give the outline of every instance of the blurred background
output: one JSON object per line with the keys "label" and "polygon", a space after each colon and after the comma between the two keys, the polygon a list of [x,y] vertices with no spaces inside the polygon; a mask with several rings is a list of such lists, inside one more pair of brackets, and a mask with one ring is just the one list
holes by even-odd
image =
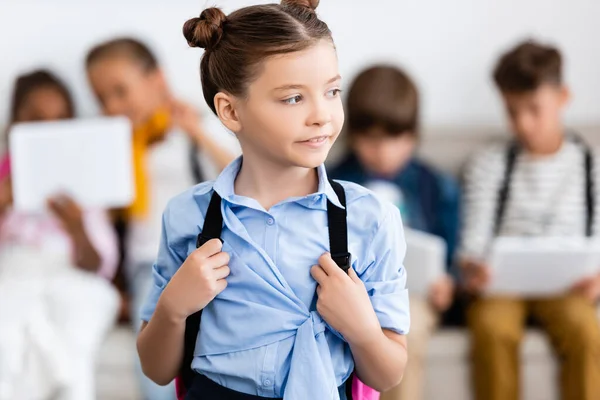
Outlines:
{"label": "blurred background", "polygon": [[[318,10],[333,32],[339,56],[341,73],[346,84],[363,67],[382,61],[395,63],[406,68],[418,83],[423,97],[423,120],[426,126],[503,126],[503,113],[490,77],[492,67],[501,53],[520,40],[533,38],[555,44],[562,49],[566,60],[566,79],[575,94],[575,100],[567,112],[569,124],[592,125],[599,120],[596,104],[600,102],[600,81],[597,77],[600,61],[594,41],[600,31],[595,17],[600,11],[600,4],[592,0],[554,1],[532,0],[481,1],[471,0],[414,2],[374,0],[368,3],[331,0],[321,2]],[[173,4],[157,0],[143,1],[68,1],[4,0],[1,6],[0,20],[3,37],[0,50],[4,56],[0,71],[0,92],[3,97],[0,123],[5,122],[12,79],[20,72],[43,65],[53,68],[72,86],[82,116],[94,115],[98,110],[89,90],[85,75],[84,60],[86,52],[93,44],[117,36],[132,36],[144,39],[154,49],[165,68],[174,91],[199,107],[206,108],[200,93],[198,68],[201,49],[189,49],[180,31],[184,22],[215,2],[179,0]],[[218,5],[228,12],[254,2],[235,0],[228,0]]]}
{"label": "blurred background", "polygon": [[[402,68],[410,74],[420,91],[422,132],[417,152],[428,162],[456,179],[470,156],[489,142],[506,138],[509,131],[504,108],[491,76],[499,56],[523,40],[532,39],[558,47],[565,58],[564,80],[574,94],[565,114],[565,124],[577,130],[596,151],[600,145],[600,50],[598,46],[600,3],[596,0],[428,0],[416,1],[394,0],[322,0],[317,12],[332,30],[338,52],[344,90],[362,69],[380,63],[391,64]],[[159,59],[172,92],[198,112],[204,131],[233,155],[239,151],[234,140],[209,111],[202,96],[198,70],[201,50],[189,48],[182,34],[183,22],[198,15],[204,7],[217,5],[228,12],[257,2],[237,0],[205,1],[127,0],[1,0],[0,8],[0,133],[9,125],[9,112],[14,82],[17,76],[42,68],[50,69],[65,82],[73,95],[78,117],[99,116],[102,112],[88,81],[85,63],[86,55],[93,46],[116,37],[133,37],[146,43]],[[127,277],[121,260],[119,272],[115,273],[114,284],[120,291],[119,322],[110,328],[94,361],[95,398],[103,400],[143,399],[135,370],[135,336],[131,324]],[[469,371],[469,337],[459,321],[437,331],[427,349],[425,399],[472,399]],[[523,398],[527,400],[558,399],[557,363],[547,340],[538,330],[530,328],[521,351]],[[345,150],[343,138],[328,162],[333,165],[342,158]],[[0,337],[5,325],[0,320]]]}

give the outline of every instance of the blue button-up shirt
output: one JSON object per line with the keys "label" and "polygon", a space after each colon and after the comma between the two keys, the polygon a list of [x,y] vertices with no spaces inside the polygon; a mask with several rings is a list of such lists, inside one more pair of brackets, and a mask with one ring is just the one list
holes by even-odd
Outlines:
{"label": "blue button-up shirt", "polygon": [[[223,250],[230,255],[228,287],[204,309],[192,368],[221,385],[237,391],[267,397],[282,397],[287,400],[322,399],[339,399],[338,387],[346,381],[354,367],[349,345],[316,312],[316,283],[309,270],[329,248],[327,221],[327,199],[338,207],[342,207],[328,180],[323,166],[318,168],[319,184],[317,193],[303,197],[289,198],[266,211],[256,200],[234,194],[234,182],[241,165],[241,157],[228,166],[215,181],[198,185],[171,200],[164,213],[162,238],[157,260],[153,267],[154,286],[142,313],[142,319],[148,321],[154,312],[158,299],[170,279],[195,247],[196,238],[201,229],[213,189],[222,197],[221,211],[225,222],[222,233]],[[409,328],[408,292],[405,288],[406,274],[402,264],[406,248],[399,210],[390,203],[382,202],[369,191],[353,183],[341,182],[346,192],[348,215],[348,244],[352,257],[352,266],[364,283],[382,328],[406,335]]]}

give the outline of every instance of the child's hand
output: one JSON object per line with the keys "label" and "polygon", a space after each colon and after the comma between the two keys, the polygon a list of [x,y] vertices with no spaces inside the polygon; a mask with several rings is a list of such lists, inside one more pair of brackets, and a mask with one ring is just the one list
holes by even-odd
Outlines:
{"label": "child's hand", "polygon": [[446,274],[437,280],[430,286],[429,293],[429,300],[432,306],[439,312],[443,312],[447,310],[450,306],[452,302],[455,286],[454,282],[452,278]]}
{"label": "child's hand", "polygon": [[317,305],[317,310],[322,317],[329,325],[342,334],[349,343],[359,343],[369,341],[371,337],[381,332],[381,327],[375,313],[364,285],[354,270],[350,268],[347,275],[332,259],[331,255],[327,253],[320,257],[318,265],[312,267],[311,274],[318,284],[317,291],[318,298]]}
{"label": "child's hand", "polygon": [[227,253],[221,252],[222,244],[219,239],[212,239],[191,253],[169,282],[160,298],[159,302],[169,315],[179,320],[183,320],[192,314],[202,309],[227,287],[226,278],[230,272],[228,265],[230,257]]}
{"label": "child's hand", "polygon": [[461,264],[461,273],[464,283],[466,291],[472,294],[478,294],[484,291],[491,279],[491,275],[489,267],[479,262],[468,260],[464,260]]}
{"label": "child's hand", "polygon": [[83,221],[83,214],[79,205],[70,197],[66,195],[58,195],[48,200],[48,207],[60,220],[65,229],[73,238],[77,238],[85,233]]}
{"label": "child's hand", "polygon": [[585,298],[591,302],[595,302],[596,300],[600,299],[600,275],[586,278],[574,285],[571,291],[574,294],[581,296]]}
{"label": "child's hand", "polygon": [[201,120],[199,115],[193,107],[181,101],[173,100],[172,103],[172,113],[174,125],[181,129],[193,139],[197,140],[199,136],[203,134],[201,127]]}

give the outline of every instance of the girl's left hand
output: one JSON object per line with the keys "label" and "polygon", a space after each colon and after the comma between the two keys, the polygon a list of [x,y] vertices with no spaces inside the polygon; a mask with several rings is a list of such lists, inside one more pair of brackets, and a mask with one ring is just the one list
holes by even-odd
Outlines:
{"label": "girl's left hand", "polygon": [[381,332],[381,327],[372,305],[364,284],[357,275],[353,268],[349,269],[347,274],[333,261],[330,254],[326,253],[319,258],[319,265],[312,266],[311,275],[318,282],[317,291],[317,310],[324,320],[333,328],[343,335],[348,342],[354,344],[368,341],[373,337]]}
{"label": "girl's left hand", "polygon": [[78,204],[71,198],[65,195],[58,195],[48,200],[48,206],[53,213],[59,218],[65,229],[71,236],[76,236],[82,234],[84,231],[82,211]]}

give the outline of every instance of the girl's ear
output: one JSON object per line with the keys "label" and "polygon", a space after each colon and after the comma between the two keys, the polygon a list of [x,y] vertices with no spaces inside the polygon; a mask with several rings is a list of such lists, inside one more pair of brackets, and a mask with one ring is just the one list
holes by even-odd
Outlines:
{"label": "girl's ear", "polygon": [[236,107],[238,103],[236,98],[228,93],[220,92],[214,96],[214,105],[218,116],[222,123],[233,133],[237,134],[242,130],[242,125]]}

